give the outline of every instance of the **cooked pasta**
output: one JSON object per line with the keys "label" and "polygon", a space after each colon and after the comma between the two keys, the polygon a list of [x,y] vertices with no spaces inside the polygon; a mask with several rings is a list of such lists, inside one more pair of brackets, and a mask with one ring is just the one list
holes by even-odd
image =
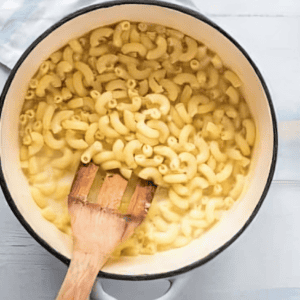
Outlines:
{"label": "cooked pasta", "polygon": [[70,234],[70,219],[67,213],[67,198],[78,163],[92,161],[106,171],[117,168],[127,180],[133,172],[142,178],[154,181],[159,187],[146,219],[136,230],[132,237],[116,249],[115,255],[153,254],[158,251],[185,246],[194,239],[199,237],[218,221],[222,212],[231,208],[241,197],[245,185],[257,134],[255,124],[240,88],[243,83],[242,78],[222,62],[222,58],[195,39],[179,31],[159,25],[124,21],[95,29],[81,37],[72,40],[52,54],[41,66],[29,83],[19,121],[21,167],[29,182],[33,200],[39,208],[42,216],[66,234]]}

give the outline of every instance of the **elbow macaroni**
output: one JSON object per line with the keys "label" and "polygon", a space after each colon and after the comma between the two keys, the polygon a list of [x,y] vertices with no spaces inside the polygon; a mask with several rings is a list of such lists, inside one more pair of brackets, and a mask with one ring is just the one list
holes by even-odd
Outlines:
{"label": "elbow macaroni", "polygon": [[[219,56],[193,38],[175,30],[160,25],[123,21],[116,24],[94,29],[82,37],[74,39],[51,55],[41,66],[29,83],[20,117],[20,154],[21,168],[28,178],[33,199],[40,209],[42,216],[66,233],[70,232],[70,221],[66,212],[66,198],[70,190],[71,179],[80,161],[85,164],[92,161],[104,170],[119,169],[124,178],[129,178],[133,172],[142,178],[153,181],[160,186],[144,222],[130,239],[116,250],[115,255],[153,254],[158,251],[184,246],[210,228],[240,197],[246,182],[256,136],[255,123],[241,93],[242,80],[224,64]],[[54,199],[64,212],[60,214],[52,205]]]}

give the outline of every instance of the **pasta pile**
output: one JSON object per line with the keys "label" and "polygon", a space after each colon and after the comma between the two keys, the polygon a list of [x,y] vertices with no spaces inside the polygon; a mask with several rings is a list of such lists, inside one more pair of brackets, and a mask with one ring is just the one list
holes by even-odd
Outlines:
{"label": "pasta pile", "polygon": [[[30,82],[20,117],[20,154],[21,166],[29,181],[33,199],[39,207],[43,216],[65,233],[71,234],[70,223],[66,200],[70,190],[72,180],[80,160],[85,163],[92,161],[105,170],[119,168],[124,178],[130,178],[132,171],[142,178],[152,180],[160,186],[147,217],[131,238],[126,241],[115,251],[115,255],[128,255],[149,254],[186,245],[206,231],[221,218],[223,212],[229,209],[239,197],[245,184],[252,151],[255,141],[255,125],[247,105],[240,92],[241,81],[235,73],[223,65],[221,58],[201,43],[177,30],[153,24],[123,21],[117,24],[98,28],[72,41],[45,60]],[[122,203],[120,210],[125,212],[127,203]]]}

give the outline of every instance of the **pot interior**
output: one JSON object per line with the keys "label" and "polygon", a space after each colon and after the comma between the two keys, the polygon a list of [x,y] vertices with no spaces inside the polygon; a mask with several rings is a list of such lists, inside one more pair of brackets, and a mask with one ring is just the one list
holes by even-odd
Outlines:
{"label": "pot interior", "polygon": [[21,170],[19,159],[18,128],[18,119],[29,80],[33,76],[40,64],[44,60],[53,52],[64,45],[68,40],[80,36],[94,28],[123,20],[152,22],[177,29],[201,41],[220,56],[225,64],[231,67],[239,76],[244,84],[243,91],[257,126],[257,137],[248,180],[241,198],[220,222],[207,233],[185,247],[160,253],[150,256],[126,257],[107,263],[103,270],[105,272],[122,275],[160,274],[179,269],[196,262],[204,258],[221,247],[236,235],[250,218],[261,198],[267,182],[271,167],[274,148],[274,126],[268,100],[260,80],[252,66],[240,50],[226,37],[216,29],[201,20],[174,9],[155,5],[133,4],[123,4],[104,8],[92,10],[76,17],[62,24],[37,44],[28,56],[24,57],[21,65],[17,70],[6,95],[1,121],[1,154],[3,171],[6,183],[17,208],[35,233],[57,251],[66,257],[70,259],[72,246],[71,238],[59,231],[54,225],[43,218],[31,197],[27,181]]}

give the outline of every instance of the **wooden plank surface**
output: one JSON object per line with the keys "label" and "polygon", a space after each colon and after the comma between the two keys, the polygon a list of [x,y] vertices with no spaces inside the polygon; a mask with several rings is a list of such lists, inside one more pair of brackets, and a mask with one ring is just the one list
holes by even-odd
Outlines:
{"label": "wooden plank surface", "polygon": [[295,0],[250,0],[226,0],[224,1],[220,0],[204,1],[198,0],[194,0],[194,2],[200,11],[210,16],[222,16],[226,17],[237,16],[255,16],[268,17],[273,16],[277,17],[288,16],[300,16],[299,1]]}

